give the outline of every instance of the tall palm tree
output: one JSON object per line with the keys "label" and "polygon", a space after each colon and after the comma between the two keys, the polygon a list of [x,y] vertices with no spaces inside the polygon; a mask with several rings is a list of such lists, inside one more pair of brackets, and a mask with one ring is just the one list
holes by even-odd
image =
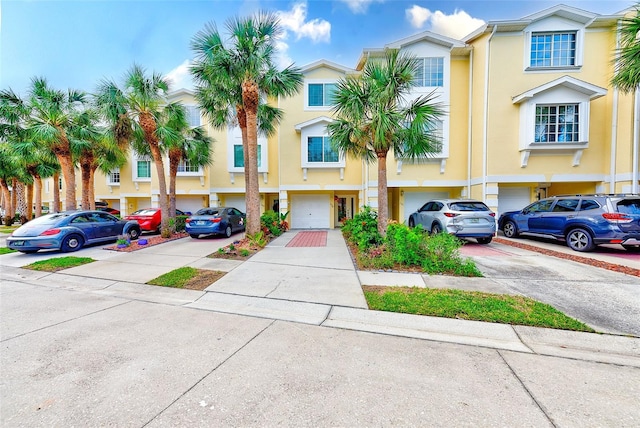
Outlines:
{"label": "tall palm tree", "polygon": [[637,90],[640,85],[640,40],[637,38],[640,31],[640,2],[635,7],[636,11],[634,15],[623,19],[620,31],[620,47],[617,52],[617,56],[615,60],[615,73],[611,81],[612,85],[627,93]]}
{"label": "tall palm tree", "polygon": [[212,126],[219,126],[220,122],[216,122],[215,118],[229,118],[228,111],[232,110],[235,114],[235,121],[241,129],[243,140],[247,214],[247,234],[254,234],[260,230],[260,206],[257,145],[259,126],[258,116],[261,99],[270,96],[290,96],[298,92],[302,84],[302,74],[298,68],[292,65],[280,71],[274,65],[275,44],[282,31],[278,19],[274,14],[262,12],[248,18],[235,18],[228,20],[226,25],[231,40],[228,47],[224,42],[214,23],[209,24],[193,38],[192,47],[196,54],[196,58],[192,71],[196,81],[197,92],[209,89],[221,91],[214,99],[220,103],[214,106],[201,105],[212,119]]}
{"label": "tall palm tree", "polygon": [[66,92],[50,88],[45,78],[34,78],[31,83],[29,105],[31,110],[29,130],[32,138],[44,144],[53,152],[61,167],[62,174],[65,184],[65,209],[70,210],[76,209],[75,174],[72,151],[72,146],[69,136],[77,117],[87,104],[87,96],[83,91],[70,90]]}
{"label": "tall palm tree", "polygon": [[2,207],[4,211],[2,220],[7,227],[12,224],[16,208],[14,201],[14,197],[16,189],[15,183],[17,178],[21,175],[21,170],[18,157],[13,147],[8,143],[4,141],[0,141],[0,191],[2,194]]}
{"label": "tall palm tree", "polygon": [[190,166],[200,167],[212,164],[212,155],[211,146],[213,139],[207,136],[205,131],[200,127],[190,127],[186,115],[186,111],[183,105],[179,103],[171,103],[163,109],[161,117],[162,126],[158,129],[158,134],[167,153],[169,158],[169,210],[172,217],[176,216],[176,181],[179,163],[186,160]]}
{"label": "tall palm tree", "polygon": [[433,94],[418,97],[412,100],[408,97],[414,85],[418,64],[414,56],[401,54],[396,50],[387,50],[384,58],[372,58],[366,64],[360,77],[349,76],[338,81],[332,107],[338,119],[327,126],[332,144],[341,154],[348,154],[369,162],[377,160],[378,184],[378,231],[385,236],[388,220],[387,172],[387,158],[389,151],[393,150],[396,158],[412,160],[416,160],[440,150],[441,143],[435,133],[436,122],[444,113],[440,104],[434,102]]}
{"label": "tall palm tree", "polygon": [[[166,96],[169,89],[169,82],[159,74],[155,73],[147,75],[145,69],[135,63],[126,74],[122,89],[109,80],[101,82],[96,95],[96,101],[110,114],[106,117],[111,120],[112,129],[119,130],[125,135],[141,138],[148,147],[156,168],[159,187],[159,201],[161,213],[161,234],[166,237],[171,234],[169,227],[169,209],[167,197],[167,189],[160,140],[156,132],[158,128],[158,117],[162,106],[167,104]],[[123,115],[128,116],[128,121]]]}

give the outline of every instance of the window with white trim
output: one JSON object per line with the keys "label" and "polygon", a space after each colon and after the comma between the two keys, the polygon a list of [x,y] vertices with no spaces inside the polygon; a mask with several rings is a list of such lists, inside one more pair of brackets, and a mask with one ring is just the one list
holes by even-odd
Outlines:
{"label": "window with white trim", "polygon": [[134,169],[133,174],[134,180],[139,181],[150,181],[151,177],[151,159],[147,156],[138,156],[134,162]]}
{"label": "window with white trim", "polygon": [[178,164],[177,169],[177,173],[181,175],[189,175],[200,174],[202,170],[200,166],[196,165],[193,165],[187,160],[182,159]]}
{"label": "window with white trim", "polygon": [[305,81],[304,88],[304,106],[305,110],[314,111],[327,111],[331,109],[332,104],[334,101],[334,95],[337,89],[337,80],[310,79]]}
{"label": "window with white trim", "polygon": [[186,118],[189,126],[193,127],[197,127],[201,125],[201,111],[197,106],[193,105],[185,105],[186,114]]}
{"label": "window with white trim", "polygon": [[[426,154],[421,155],[417,158],[422,159],[427,159],[436,156],[441,156],[443,152],[444,142],[444,124],[443,120],[435,120],[425,125],[425,131],[431,134],[435,139],[438,143],[438,147],[433,147],[438,150]],[[408,122],[405,126],[409,126]]]}
{"label": "window with white trim", "polygon": [[[235,144],[233,147],[233,164],[235,168],[244,168],[244,157],[243,146],[240,144]],[[258,168],[260,169],[262,166],[262,149],[260,144],[258,144],[257,154],[258,158]]]}
{"label": "window with white trim", "polygon": [[558,105],[536,105],[535,122],[535,137],[534,142],[539,143],[551,143],[576,142],[580,141],[580,133],[579,104],[560,104]]}
{"label": "window with white trim", "polygon": [[419,65],[414,79],[417,87],[442,87],[444,78],[444,57],[428,57],[426,58],[418,58],[417,60]]}
{"label": "window with white trim", "polygon": [[577,65],[576,59],[577,45],[577,31],[567,31],[565,32],[537,32],[531,34],[530,51],[530,67],[540,68],[547,67],[571,67]]}
{"label": "window with white trim", "polygon": [[110,185],[119,185],[120,183],[120,169],[118,168],[113,168],[107,175],[107,183]]}
{"label": "window with white trim", "polygon": [[339,161],[339,154],[331,145],[330,137],[326,136],[307,136],[307,161],[310,163],[335,163]]}

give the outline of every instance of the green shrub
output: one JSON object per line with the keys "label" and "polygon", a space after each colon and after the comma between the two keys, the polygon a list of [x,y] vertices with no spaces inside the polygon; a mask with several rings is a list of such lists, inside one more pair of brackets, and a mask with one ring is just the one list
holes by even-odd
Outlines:
{"label": "green shrub", "polygon": [[357,214],[351,219],[347,220],[342,228],[343,233],[346,239],[351,243],[357,246],[360,251],[365,251],[372,247],[382,244],[384,240],[378,231],[377,226],[377,212],[366,205],[361,212]]}
{"label": "green shrub", "polygon": [[460,240],[454,236],[446,233],[439,233],[434,235],[428,235],[426,242],[426,256],[423,260],[422,265],[424,271],[428,273],[446,273],[463,276],[483,276],[477,268],[471,259],[464,259],[460,256],[459,249],[462,244]]}
{"label": "green shrub", "polygon": [[280,236],[283,232],[283,231],[280,225],[280,219],[279,214],[272,210],[267,210],[260,216],[261,226],[264,231],[269,233],[275,236]]}
{"label": "green shrub", "polygon": [[423,230],[421,226],[412,229],[403,224],[393,223],[388,226],[386,239],[391,253],[395,262],[400,264],[412,266],[421,266],[424,259],[427,255],[427,241],[429,237]]}
{"label": "green shrub", "polygon": [[175,231],[177,232],[181,232],[185,231],[186,227],[186,220],[189,216],[176,216],[175,221]]}

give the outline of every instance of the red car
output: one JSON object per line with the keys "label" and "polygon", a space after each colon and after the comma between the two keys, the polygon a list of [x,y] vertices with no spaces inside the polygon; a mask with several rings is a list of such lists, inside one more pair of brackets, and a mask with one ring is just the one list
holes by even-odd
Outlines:
{"label": "red car", "polygon": [[96,210],[106,212],[112,215],[116,216],[120,216],[120,211],[116,209],[109,207],[96,207]]}
{"label": "red car", "polygon": [[[161,214],[160,208],[146,208],[135,211],[131,214],[124,217],[125,220],[134,220],[138,222],[142,231],[151,231],[160,232]],[[181,216],[188,215],[180,210],[176,210],[176,215]]]}

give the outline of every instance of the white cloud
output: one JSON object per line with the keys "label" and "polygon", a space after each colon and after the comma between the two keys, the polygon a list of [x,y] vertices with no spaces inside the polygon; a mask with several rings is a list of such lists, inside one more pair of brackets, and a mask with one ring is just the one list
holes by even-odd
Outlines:
{"label": "white cloud", "polygon": [[426,23],[430,23],[430,30],[436,33],[449,37],[459,39],[469,34],[484,24],[483,20],[471,17],[466,11],[456,9],[450,16],[438,10],[434,12],[414,4],[413,6],[405,11],[407,19],[414,28],[422,28]]}
{"label": "white cloud", "polygon": [[[298,3],[293,5],[291,10],[287,11],[281,11],[277,12],[282,28],[288,33],[289,31],[295,34],[296,40],[303,38],[309,38],[313,43],[323,42],[330,43],[331,25],[329,22],[322,19],[315,19],[307,21],[307,3]],[[286,33],[284,38],[289,37]]]}
{"label": "white cloud", "polygon": [[351,11],[356,14],[362,14],[366,13],[368,8],[371,3],[375,2],[382,3],[386,0],[340,0],[346,4]]}
{"label": "white cloud", "polygon": [[166,79],[170,81],[170,90],[172,91],[180,89],[193,89],[193,83],[189,69],[191,64],[190,60],[185,60],[184,62],[175,68],[168,72],[165,76]]}

